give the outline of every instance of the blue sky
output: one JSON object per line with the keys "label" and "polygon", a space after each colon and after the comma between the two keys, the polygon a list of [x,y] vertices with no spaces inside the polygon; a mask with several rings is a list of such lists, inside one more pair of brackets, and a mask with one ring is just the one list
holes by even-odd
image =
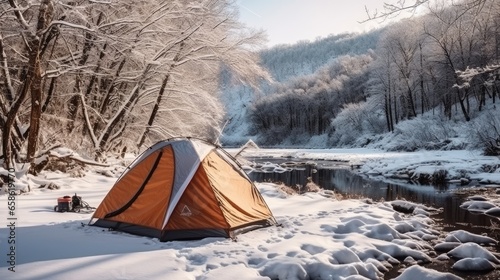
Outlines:
{"label": "blue sky", "polygon": [[240,9],[240,20],[249,26],[259,29],[263,29],[267,31],[269,41],[267,45],[272,46],[278,44],[290,44],[302,40],[308,40],[312,41],[319,37],[325,37],[331,34],[337,34],[345,32],[361,32],[370,30],[382,24],[376,21],[371,21],[363,24],[359,23],[367,18],[365,10],[365,5],[372,11],[382,8],[384,0],[238,0],[237,3]]}

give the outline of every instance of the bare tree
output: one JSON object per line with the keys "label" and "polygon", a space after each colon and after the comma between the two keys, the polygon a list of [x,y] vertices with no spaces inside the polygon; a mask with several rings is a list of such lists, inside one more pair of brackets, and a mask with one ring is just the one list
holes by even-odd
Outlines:
{"label": "bare tree", "polygon": [[[395,0],[393,1],[384,2],[380,10],[376,9],[371,11],[365,6],[365,9],[367,17],[365,21],[368,21],[377,19],[381,19],[385,20],[389,18],[394,17],[406,12],[411,15],[415,14],[418,8],[427,5],[434,4],[435,0],[413,0],[409,1],[405,0]],[[458,5],[463,6],[467,8],[472,8],[484,5],[485,2],[490,0],[447,0],[445,4],[454,5]]]}
{"label": "bare tree", "polygon": [[13,88],[7,62],[8,57],[5,53],[5,47],[2,46],[2,56],[5,78],[5,83],[7,88],[8,98],[13,101],[7,106],[11,108],[6,113],[6,117],[3,123],[2,134],[3,138],[2,145],[2,150],[4,158],[4,165],[7,169],[12,167],[12,130],[22,104],[29,93],[31,101],[31,112],[29,120],[29,129],[26,160],[32,163],[38,147],[38,136],[40,129],[40,120],[42,105],[42,54],[42,46],[48,44],[52,37],[48,36],[47,28],[52,21],[53,13],[53,4],[51,0],[43,0],[37,8],[27,7],[28,14],[37,10],[38,12],[37,19],[34,27],[32,28],[22,12],[24,8],[19,5],[16,0],[9,0],[10,7],[3,6],[4,13],[11,12],[16,20],[16,27],[24,38],[23,51],[20,52],[26,57],[26,62],[23,66],[23,83],[17,94],[15,94]]}

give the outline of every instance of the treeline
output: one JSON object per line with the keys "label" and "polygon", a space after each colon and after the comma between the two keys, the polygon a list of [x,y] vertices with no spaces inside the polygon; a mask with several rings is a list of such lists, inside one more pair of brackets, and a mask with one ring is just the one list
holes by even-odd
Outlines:
{"label": "treeline", "polygon": [[161,139],[177,136],[196,136],[214,140],[218,137],[223,111],[217,95],[220,70],[222,66],[231,69],[234,77],[251,84],[261,79],[268,79],[266,72],[257,64],[258,56],[250,50],[262,43],[262,34],[247,29],[237,21],[237,6],[230,0],[216,1],[203,0],[191,1],[56,1],[52,0],[30,1],[0,1],[0,112],[1,158],[5,168],[13,167],[15,162],[35,164],[52,148],[62,145],[76,150],[83,155],[101,161],[113,152],[138,151]]}
{"label": "treeline", "polygon": [[370,55],[360,55],[358,56],[342,56],[317,71],[315,74],[294,79],[287,83],[275,86],[275,93],[259,100],[253,106],[250,113],[250,121],[253,125],[251,133],[260,133],[266,144],[271,145],[279,144],[286,138],[293,144],[299,144],[304,142],[312,135],[317,135],[331,132],[331,121],[340,111],[343,105],[349,103],[356,103],[362,101],[366,98],[366,82],[368,78],[368,67],[374,58]]}
{"label": "treeline", "polygon": [[285,82],[289,79],[299,76],[312,74],[339,56],[348,55],[352,56],[364,54],[376,47],[382,29],[362,34],[350,33],[329,36],[325,38],[319,39],[314,42],[303,41],[293,45],[281,45],[261,51],[260,55],[262,61],[262,65],[272,73],[275,81],[280,82]]}
{"label": "treeline", "polygon": [[[269,131],[257,131],[263,127],[252,125],[249,120],[249,114],[254,103],[261,98],[272,95],[277,92],[285,93],[288,81],[294,87],[299,77],[308,76],[308,82],[314,82],[314,73],[335,63],[337,57],[348,56],[365,55],[375,48],[382,30],[377,30],[369,33],[359,34],[352,33],[348,34],[333,35],[310,42],[304,41],[291,45],[281,45],[260,51],[261,63],[273,77],[273,82],[265,81],[260,83],[258,89],[229,82],[231,74],[228,70],[221,73],[221,95],[226,111],[224,132],[221,139],[224,145],[240,145],[245,143],[250,135],[265,133],[274,134]],[[329,125],[332,115],[328,113],[323,116],[324,121],[313,119],[309,122],[322,122],[317,130],[322,132]],[[315,97],[305,95],[301,97],[306,99],[304,105],[314,109],[314,104],[305,105]],[[269,113],[274,110],[272,106],[268,108]],[[302,86],[302,91],[308,88]],[[316,110],[310,109],[316,114]],[[264,109],[263,105],[258,107]],[[311,131],[316,130],[312,127]],[[279,141],[270,141],[274,143]]]}
{"label": "treeline", "polygon": [[[360,135],[394,131],[398,123],[423,115],[430,111],[450,119],[458,114],[460,120],[467,122],[487,105],[495,103],[499,93],[500,17],[500,2],[492,0],[471,1],[467,0],[450,6],[432,5],[426,15],[405,20],[384,28],[373,51],[363,55],[338,58],[312,75],[302,76],[278,85],[270,91],[268,95],[258,100],[250,113],[251,126],[258,130],[265,128],[266,132],[260,140],[265,144],[290,142],[290,134],[297,140],[291,142],[304,143],[314,135],[328,133],[329,145],[346,145]],[[493,145],[500,140],[500,124],[493,122],[490,126],[476,132]],[[296,121],[296,116],[309,115],[308,110],[313,112],[314,120]],[[364,62],[347,64],[352,68],[334,66],[345,60]],[[329,69],[329,75],[325,77],[325,69]]]}

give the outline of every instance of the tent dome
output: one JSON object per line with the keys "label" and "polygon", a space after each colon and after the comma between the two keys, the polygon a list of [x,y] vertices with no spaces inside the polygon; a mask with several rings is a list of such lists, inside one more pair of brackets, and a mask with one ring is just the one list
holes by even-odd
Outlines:
{"label": "tent dome", "polygon": [[207,237],[234,237],[237,232],[263,226],[276,225],[276,221],[258,190],[238,164],[227,152],[220,147],[199,139],[189,138],[175,138],[156,143],[135,159],[110,190],[93,215],[89,225],[104,227],[139,235],[155,237],[163,241],[186,239],[195,239]]}

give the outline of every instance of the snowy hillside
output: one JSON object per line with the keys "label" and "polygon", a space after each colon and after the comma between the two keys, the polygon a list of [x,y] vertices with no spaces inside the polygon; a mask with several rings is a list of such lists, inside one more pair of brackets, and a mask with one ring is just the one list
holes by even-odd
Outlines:
{"label": "snowy hillside", "polygon": [[221,98],[226,110],[226,123],[221,140],[225,145],[240,145],[245,143],[253,132],[249,130],[249,121],[248,111],[258,99],[275,93],[275,87],[294,79],[298,77],[310,75],[326,65],[333,62],[341,56],[350,55],[354,56],[367,53],[375,47],[381,32],[379,30],[363,34],[344,34],[331,36],[312,42],[303,42],[292,45],[283,45],[260,51],[261,64],[270,72],[274,82],[270,84],[265,81],[258,90],[239,84],[232,84],[229,79],[223,79]]}
{"label": "snowy hillside", "polygon": [[484,26],[497,27],[496,15],[491,14],[489,9],[500,9],[498,1],[487,1],[473,13],[463,5],[452,5],[435,12],[403,20],[376,31],[359,36],[339,35],[315,42],[300,42],[291,46],[280,46],[261,52],[262,63],[271,73],[275,79],[275,84],[262,86],[260,95],[245,90],[245,98],[237,99],[235,103],[227,96],[243,92],[234,87],[225,87],[223,96],[227,111],[228,122],[221,141],[229,145],[241,145],[251,137],[258,145],[276,147],[356,147],[369,145],[392,150],[449,149],[479,147],[489,154],[500,154],[500,124],[498,102],[500,91],[498,56],[499,41],[494,39],[497,34],[484,29],[477,29],[473,22],[481,21]]}

